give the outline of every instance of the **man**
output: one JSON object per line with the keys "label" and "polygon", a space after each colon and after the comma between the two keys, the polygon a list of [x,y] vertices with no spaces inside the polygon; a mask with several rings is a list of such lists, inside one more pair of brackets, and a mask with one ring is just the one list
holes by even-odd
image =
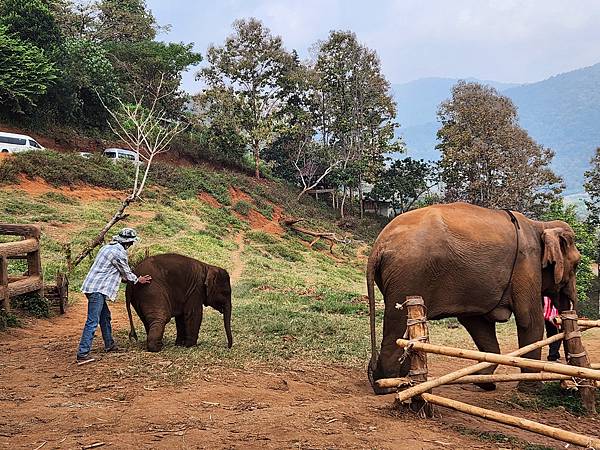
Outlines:
{"label": "man", "polygon": [[127,249],[139,239],[134,229],[130,228],[123,228],[112,240],[109,244],[102,247],[84,281],[81,289],[88,299],[88,306],[87,319],[82,334],[77,354],[77,363],[81,365],[95,360],[90,354],[95,331],[98,325],[100,326],[106,352],[117,351],[117,347],[112,337],[111,316],[106,300],[115,300],[121,281],[146,284],[151,282],[151,277],[147,275],[137,277],[132,271],[128,263]]}

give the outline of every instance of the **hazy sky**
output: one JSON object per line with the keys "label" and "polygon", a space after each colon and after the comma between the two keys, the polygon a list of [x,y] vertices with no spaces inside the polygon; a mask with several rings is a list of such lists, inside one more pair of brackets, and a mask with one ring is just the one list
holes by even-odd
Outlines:
{"label": "hazy sky", "polygon": [[[424,77],[468,77],[509,82],[529,82],[541,80],[555,74],[600,62],[600,0],[373,0],[369,1],[347,0],[146,0],[160,24],[172,24],[172,30],[159,38],[168,41],[195,42],[195,49],[204,55],[209,43],[220,44],[231,31],[231,23],[238,18],[257,17],[275,34],[282,36],[286,49],[296,49],[304,58],[313,42],[326,38],[331,29],[353,30],[362,43],[378,52],[385,74],[393,84]],[[185,75],[184,86],[188,91],[198,91],[200,84],[194,81],[195,70]]]}

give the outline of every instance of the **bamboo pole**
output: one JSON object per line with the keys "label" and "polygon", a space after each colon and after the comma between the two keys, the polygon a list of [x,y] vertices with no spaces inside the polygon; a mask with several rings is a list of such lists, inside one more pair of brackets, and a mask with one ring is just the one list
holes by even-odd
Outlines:
{"label": "bamboo pole", "polygon": [[[569,380],[574,377],[546,372],[528,373],[522,373],[518,373],[479,375],[468,375],[445,384],[449,385],[460,384],[483,383],[511,382],[524,381],[554,381]],[[401,377],[397,378],[386,378],[377,380],[376,383],[380,388],[398,388],[411,386],[413,384],[410,378],[406,377]],[[596,364],[591,368],[600,368],[600,364]],[[428,380],[434,380],[437,378],[431,378]]]}
{"label": "bamboo pole", "polygon": [[461,412],[494,421],[500,423],[547,436],[558,440],[587,448],[600,448],[600,439],[596,437],[591,437],[545,425],[529,420],[490,410],[474,406],[457,401],[434,395],[427,393],[423,393],[422,397],[425,401]]}
{"label": "bamboo pole", "polygon": [[10,309],[10,297],[8,291],[8,261],[5,255],[0,255],[0,305],[4,310],[9,311]]}
{"label": "bamboo pole", "polygon": [[[580,327],[585,327],[586,329],[591,328],[600,327],[600,320],[579,319],[578,317],[577,322]],[[556,319],[557,323],[561,324],[562,322],[561,318],[557,317]]]}
{"label": "bamboo pole", "polygon": [[[479,371],[493,366],[495,364],[482,362],[445,375],[434,380],[431,380],[408,389],[397,394],[397,399],[400,401],[404,401],[416,395],[418,395],[428,391],[428,390],[460,378],[464,376],[473,374]],[[533,350],[540,348],[553,342],[559,341],[564,338],[564,333],[557,333],[557,334],[544,340],[533,343],[512,352],[506,356],[518,356],[526,354]]]}
{"label": "bamboo pole", "polygon": [[[407,328],[408,336],[411,341],[429,342],[429,333],[424,301],[422,297],[418,296],[409,296],[406,301],[407,315]],[[410,361],[409,378],[412,384],[416,384],[426,382],[428,376],[427,353],[423,352],[410,352]],[[425,403],[419,396],[411,400],[410,409],[429,418],[434,416],[433,405]]]}
{"label": "bamboo pole", "polygon": [[527,369],[562,374],[582,378],[596,380],[600,380],[600,371],[588,368],[570,366],[553,362],[548,362],[519,357],[511,355],[504,355],[457,348],[417,342],[413,342],[399,338],[396,343],[401,347],[411,347],[411,349],[448,356],[469,359],[496,364],[505,365]]}
{"label": "bamboo pole", "polygon": [[[577,314],[575,310],[570,310],[561,312],[562,328],[565,334],[566,359],[570,365],[579,367],[590,368],[590,360],[581,339],[581,333],[579,330]],[[595,402],[596,404],[595,383],[589,380],[577,380],[578,388],[584,408],[589,415],[596,415]]]}

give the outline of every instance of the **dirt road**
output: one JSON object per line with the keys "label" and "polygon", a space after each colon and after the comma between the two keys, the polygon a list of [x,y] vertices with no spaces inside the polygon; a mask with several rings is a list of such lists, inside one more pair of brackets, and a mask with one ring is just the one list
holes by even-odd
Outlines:
{"label": "dirt road", "polygon": [[[162,380],[160,374],[171,362],[160,354],[151,354],[135,349],[125,353],[101,355],[101,360],[79,367],[74,362],[74,352],[85,316],[84,303],[79,301],[65,316],[36,321],[26,328],[0,334],[0,448],[77,448],[104,443],[100,448],[163,448],[176,449],[199,448],[295,448],[300,449],[335,448],[423,449],[442,448],[511,448],[517,445],[511,440],[499,444],[471,437],[465,430],[494,431],[523,440],[557,448],[563,447],[556,441],[490,424],[449,411],[440,409],[436,420],[421,420],[391,409],[393,396],[372,396],[364,372],[331,366],[323,368],[299,367],[292,371],[279,372],[274,368],[256,367],[243,370],[232,370],[219,367],[201,368],[192,376],[175,384]],[[509,404],[515,386],[511,383],[492,393],[474,392],[456,386],[436,391],[453,398],[535,419],[584,433],[596,433],[600,427],[596,419],[576,419],[565,411],[523,411]],[[126,330],[127,322],[123,304],[113,305],[113,327]],[[457,366],[455,362],[440,360],[434,372],[442,373]],[[141,362],[157,376],[143,375],[135,371]],[[600,360],[598,346],[594,345],[595,362]],[[600,341],[595,334],[593,344]],[[100,339],[96,339],[97,353]]]}

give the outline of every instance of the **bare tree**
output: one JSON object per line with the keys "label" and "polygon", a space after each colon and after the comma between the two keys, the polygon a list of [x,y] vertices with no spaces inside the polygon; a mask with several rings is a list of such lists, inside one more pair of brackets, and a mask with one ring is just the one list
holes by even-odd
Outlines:
{"label": "bare tree", "polygon": [[137,97],[133,94],[133,103],[127,103],[120,98],[115,99],[118,106],[116,110],[111,109],[100,99],[113,120],[108,122],[111,129],[132,151],[137,153],[134,181],[131,192],[122,202],[119,208],[98,234],[73,261],[71,269],[76,266],[98,246],[102,244],[107,233],[116,223],[126,218],[125,210],[133,202],[140,198],[146,184],[151,166],[157,155],[167,152],[170,144],[175,137],[186,129],[186,125],[168,118],[166,112],[159,107],[160,101],[169,95],[173,95],[174,91],[163,92],[164,80],[163,74],[156,90],[152,93],[148,103],[144,97]]}

